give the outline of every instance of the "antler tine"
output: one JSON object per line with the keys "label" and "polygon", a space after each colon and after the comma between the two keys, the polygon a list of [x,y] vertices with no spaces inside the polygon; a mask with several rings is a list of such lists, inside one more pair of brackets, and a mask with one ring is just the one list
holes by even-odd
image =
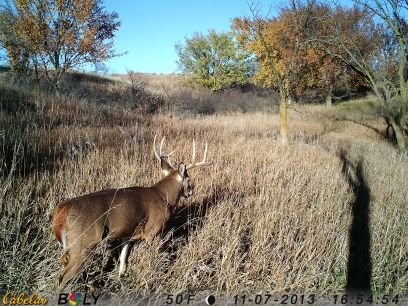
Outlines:
{"label": "antler tine", "polygon": [[170,157],[176,150],[176,149],[172,151],[173,152],[167,154],[162,152],[162,147],[165,141],[165,137],[163,137],[160,145],[160,156],[163,157]]}
{"label": "antler tine", "polygon": [[192,159],[192,163],[190,164],[194,165],[195,164],[196,152],[196,146],[194,138],[193,140],[193,144]]}
{"label": "antler tine", "polygon": [[156,142],[157,134],[155,134],[153,145],[153,149],[156,157],[160,162],[162,157],[170,157],[176,150],[176,149],[172,151],[173,152],[167,154],[162,152],[163,145],[165,141],[165,137],[163,137],[160,143],[159,152],[160,153],[157,153],[156,146]]}
{"label": "antler tine", "polygon": [[156,142],[157,134],[155,134],[154,138],[153,147],[154,153],[157,159],[160,161],[160,156],[157,152],[156,149]]}
{"label": "antler tine", "polygon": [[203,160],[202,159],[201,163],[204,162],[205,162],[207,154],[208,144],[206,141],[205,146],[205,148]]}
{"label": "antler tine", "polygon": [[208,148],[208,144],[207,141],[205,145],[204,156],[201,162],[197,163],[195,161],[195,141],[193,141],[193,159],[192,163],[187,166],[187,169],[190,169],[194,167],[203,166],[208,166],[213,164],[213,161],[206,162],[207,152]]}
{"label": "antler tine", "polygon": [[162,152],[162,148],[165,140],[165,136],[164,136],[161,141],[159,151],[159,152],[161,158],[163,156]]}
{"label": "antler tine", "polygon": [[162,156],[167,156],[168,157],[172,155],[176,150],[177,149],[173,150],[172,152],[165,155]]}
{"label": "antler tine", "polygon": [[206,141],[205,147],[204,156],[202,161],[194,165],[197,167],[198,166],[208,166],[213,164],[213,161],[210,161],[206,162],[207,152],[208,147],[208,143]]}

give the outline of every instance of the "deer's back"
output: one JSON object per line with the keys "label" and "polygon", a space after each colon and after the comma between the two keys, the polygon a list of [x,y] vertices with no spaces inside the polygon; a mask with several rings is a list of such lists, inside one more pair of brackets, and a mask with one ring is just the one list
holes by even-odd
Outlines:
{"label": "deer's back", "polygon": [[131,188],[105,190],[80,196],[60,203],[55,209],[53,219],[53,229],[57,239],[61,241],[61,233],[62,227],[68,231],[72,230],[76,231],[80,234],[86,231],[108,232],[112,239],[130,237],[134,234],[135,230],[139,228],[150,218],[166,218],[168,214],[165,206],[160,196],[150,188],[138,187],[129,187]]}

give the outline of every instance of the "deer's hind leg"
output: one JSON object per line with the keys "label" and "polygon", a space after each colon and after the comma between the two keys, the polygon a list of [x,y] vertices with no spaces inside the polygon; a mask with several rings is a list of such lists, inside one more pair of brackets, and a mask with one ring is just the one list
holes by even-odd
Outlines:
{"label": "deer's hind leg", "polygon": [[64,253],[60,258],[60,262],[63,267],[66,267],[68,264],[70,260],[70,252],[68,248],[67,251],[66,249]]}
{"label": "deer's hind leg", "polygon": [[[64,267],[63,271],[61,273],[57,282],[57,286],[60,287],[64,285],[77,274],[92,251],[99,242],[101,238],[98,234],[100,231],[96,230],[92,230],[87,232],[86,234],[79,232],[77,233],[72,231],[68,233],[67,248],[65,252],[60,259],[61,263]],[[76,236],[76,239],[71,239]]]}
{"label": "deer's hind leg", "polygon": [[63,267],[67,266],[69,262],[70,256],[70,254],[68,246],[68,240],[67,233],[65,229],[62,229],[61,234],[61,241],[63,248],[64,252],[62,256],[60,258],[60,262]]}
{"label": "deer's hind leg", "polygon": [[95,242],[85,247],[81,247],[79,244],[76,248],[71,249],[62,256],[61,259],[68,253],[68,260],[62,272],[59,277],[57,286],[63,286],[77,274],[82,267],[91,252],[97,244],[97,242]]}

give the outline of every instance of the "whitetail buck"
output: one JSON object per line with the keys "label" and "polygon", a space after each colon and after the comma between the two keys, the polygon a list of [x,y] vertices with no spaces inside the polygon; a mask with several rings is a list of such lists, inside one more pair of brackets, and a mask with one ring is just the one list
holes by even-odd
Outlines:
{"label": "whitetail buck", "polygon": [[193,194],[193,185],[187,172],[190,168],[211,165],[212,161],[206,162],[207,148],[206,142],[203,160],[199,162],[195,162],[196,152],[196,146],[193,140],[192,164],[186,165],[182,162],[178,165],[177,169],[170,164],[169,157],[174,151],[169,154],[163,154],[162,149],[164,137],[161,141],[159,155],[156,150],[156,135],[153,146],[155,155],[161,163],[162,174],[166,176],[150,187],[134,187],[104,190],[74,198],[60,203],[55,209],[53,215],[53,231],[58,241],[62,244],[65,251],[60,260],[64,268],[57,282],[58,286],[62,286],[77,273],[92,250],[105,236],[109,241],[116,240],[123,240],[122,248],[120,257],[119,276],[123,275],[126,269],[126,262],[129,251],[129,242],[136,240],[150,240],[163,231],[174,209],[177,205],[181,197],[188,198]]}

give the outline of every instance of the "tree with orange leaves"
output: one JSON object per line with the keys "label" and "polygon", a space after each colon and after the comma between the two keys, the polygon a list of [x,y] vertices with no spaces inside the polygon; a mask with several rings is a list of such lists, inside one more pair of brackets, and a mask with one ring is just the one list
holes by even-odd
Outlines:
{"label": "tree with orange leaves", "polygon": [[[317,88],[326,98],[326,104],[331,106],[332,91],[344,86],[346,86],[348,91],[345,95],[358,91],[365,91],[370,88],[359,72],[337,57],[333,56],[327,52],[327,48],[323,47],[319,42],[321,38],[333,33],[347,38],[348,43],[360,42],[361,46],[361,51],[367,54],[372,50],[376,42],[361,29],[356,30],[356,25],[362,18],[361,12],[354,8],[343,11],[340,6],[337,15],[334,15],[331,6],[323,2],[314,5],[311,11],[310,21],[307,31],[307,53],[304,59],[307,64],[308,68],[305,74],[306,77],[302,83],[311,88]],[[343,54],[345,53],[340,46],[335,44],[330,47],[338,54]]]}
{"label": "tree with orange leaves", "polygon": [[113,50],[113,38],[120,25],[117,13],[110,13],[105,11],[101,0],[14,0],[12,10],[16,17],[13,26],[16,32],[30,51],[31,61],[42,68],[48,78],[58,88],[65,73],[70,69],[84,64],[104,61],[116,55]]}
{"label": "tree with orange leaves", "polygon": [[305,36],[309,21],[310,11],[313,6],[313,2],[308,2],[304,3],[296,0],[292,0],[289,7],[282,9],[278,17],[269,19],[259,15],[259,6],[251,3],[250,8],[252,16],[249,18],[235,18],[232,22],[232,29],[235,36],[242,47],[254,53],[259,61],[259,67],[254,80],[266,87],[272,87],[276,89],[280,97],[279,107],[280,119],[280,139],[283,144],[288,143],[288,106],[292,97],[296,90],[297,84],[301,79],[305,65],[302,61],[302,53],[306,52],[305,46],[306,46]]}

